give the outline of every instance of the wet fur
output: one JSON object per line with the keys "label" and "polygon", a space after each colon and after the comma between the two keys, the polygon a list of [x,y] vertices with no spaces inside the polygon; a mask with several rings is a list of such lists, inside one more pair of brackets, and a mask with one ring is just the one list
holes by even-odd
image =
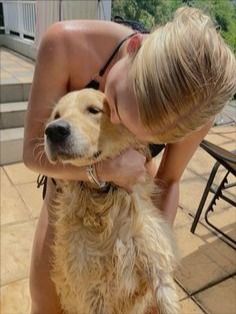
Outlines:
{"label": "wet fur", "polygon": [[[153,192],[157,193],[156,188],[151,178],[147,178],[145,183],[136,185],[132,194],[111,184],[108,191],[102,192],[94,188],[91,184],[65,181],[57,181],[57,192],[50,209],[53,219],[52,223],[55,229],[55,241],[53,247],[53,269],[51,275],[56,287],[57,292],[60,297],[62,307],[66,314],[148,314],[152,306],[157,306],[160,314],[179,314],[177,295],[172,277],[172,273],[175,262],[175,252],[172,231],[150,199]],[[112,148],[110,155],[115,154],[123,149],[127,143],[125,137],[116,141],[116,152]],[[106,141],[106,126],[100,134],[100,141]],[[114,137],[115,131],[109,130],[107,138],[113,133]],[[75,160],[70,162],[77,165],[79,160]],[[108,122],[107,127],[113,128]]]}

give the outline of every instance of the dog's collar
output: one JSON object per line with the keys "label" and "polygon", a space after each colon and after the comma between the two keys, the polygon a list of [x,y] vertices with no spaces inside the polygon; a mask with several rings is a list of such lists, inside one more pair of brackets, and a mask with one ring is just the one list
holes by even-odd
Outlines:
{"label": "dog's collar", "polygon": [[80,183],[81,187],[86,187],[87,189],[87,187],[92,190],[97,191],[95,192],[108,193],[111,189],[114,190],[117,188],[117,187],[112,184],[108,182],[105,183],[107,184],[102,187],[101,188],[96,185],[89,182],[81,181]]}
{"label": "dog's collar", "polygon": [[102,187],[98,188],[98,190],[102,193],[108,193],[110,189],[112,186],[110,183],[106,182],[105,183]]}

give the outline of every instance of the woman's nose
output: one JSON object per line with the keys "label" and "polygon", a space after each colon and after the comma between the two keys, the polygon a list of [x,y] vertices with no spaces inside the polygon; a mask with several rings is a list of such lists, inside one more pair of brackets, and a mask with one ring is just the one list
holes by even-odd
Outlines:
{"label": "woman's nose", "polygon": [[120,119],[117,113],[116,114],[116,110],[113,108],[110,112],[110,120],[112,124],[118,124],[122,123],[120,121]]}

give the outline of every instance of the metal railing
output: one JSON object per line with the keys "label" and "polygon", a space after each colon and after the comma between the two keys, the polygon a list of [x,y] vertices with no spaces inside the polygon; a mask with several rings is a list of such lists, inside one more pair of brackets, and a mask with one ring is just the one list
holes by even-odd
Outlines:
{"label": "metal railing", "polygon": [[15,0],[2,0],[3,5],[4,25],[5,33],[7,34],[14,33],[19,35],[21,39],[28,38],[34,39],[35,35],[36,23],[36,0],[23,0],[19,1]]}
{"label": "metal railing", "polygon": [[22,40],[26,39],[31,39],[37,42],[47,27],[58,20],[77,19],[103,19],[110,20],[111,14],[111,0],[100,0],[102,1],[94,0],[50,0],[51,1],[43,0],[0,0],[3,6],[4,28],[6,34],[11,34],[18,35]]}

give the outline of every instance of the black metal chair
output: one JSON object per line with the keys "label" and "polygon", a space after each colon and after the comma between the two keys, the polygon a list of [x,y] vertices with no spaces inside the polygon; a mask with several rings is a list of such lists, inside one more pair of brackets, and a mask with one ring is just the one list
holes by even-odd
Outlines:
{"label": "black metal chair", "polygon": [[[209,192],[212,192],[214,195],[207,208],[205,212],[205,220],[208,225],[222,235],[236,247],[236,240],[231,238],[221,230],[215,226],[211,221],[210,223],[208,216],[209,212],[214,210],[212,206],[216,205],[216,201],[220,198],[229,203],[233,206],[236,207],[235,199],[231,199],[223,194],[223,191],[236,186],[236,182],[229,184],[227,178],[229,174],[236,176],[236,156],[235,152],[230,152],[208,141],[203,140],[200,145],[202,148],[214,158],[217,160],[213,167],[211,172],[206,186],[204,191],[191,228],[191,232],[194,233],[195,231],[204,207]],[[223,166],[227,171],[224,177],[216,189],[212,187],[214,179],[218,170],[220,166]]]}

